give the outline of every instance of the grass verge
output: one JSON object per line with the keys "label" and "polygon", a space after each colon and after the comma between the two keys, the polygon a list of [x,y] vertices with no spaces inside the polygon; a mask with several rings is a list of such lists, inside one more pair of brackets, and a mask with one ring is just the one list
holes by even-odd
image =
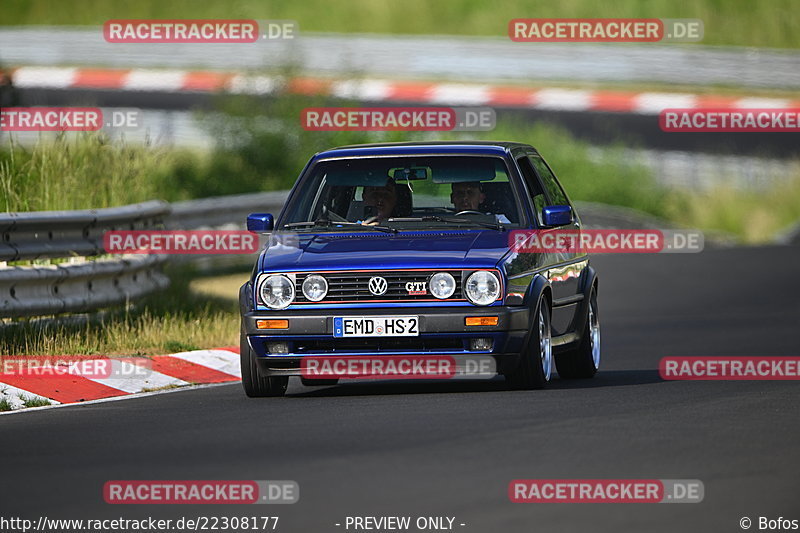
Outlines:
{"label": "grass verge", "polygon": [[226,298],[200,294],[190,288],[190,281],[197,275],[189,269],[170,268],[167,273],[172,279],[172,286],[163,292],[149,296],[138,303],[135,309],[114,311],[97,319],[82,323],[70,323],[51,321],[21,321],[6,326],[1,331],[0,355],[151,355],[166,354],[193,349],[238,345],[239,320],[237,302],[238,290]]}
{"label": "grass verge", "polygon": [[103,135],[91,134],[60,135],[52,141],[41,141],[30,147],[21,145],[8,136],[0,149],[0,209],[7,211],[67,210],[122,205],[159,198],[172,201],[285,187],[285,182],[274,173],[256,170],[255,166],[247,163],[239,153],[223,150],[206,153],[189,149],[129,144],[122,142],[110,142]]}
{"label": "grass verge", "polygon": [[27,408],[48,406],[52,404],[50,401],[44,398],[23,397],[23,405]]}
{"label": "grass verge", "polygon": [[[44,398],[36,398],[23,395],[19,397],[22,401],[22,407],[26,408],[47,406],[52,404],[50,401]],[[8,398],[4,397],[0,399],[0,412],[15,410]],[[6,391],[0,390],[0,394]]]}

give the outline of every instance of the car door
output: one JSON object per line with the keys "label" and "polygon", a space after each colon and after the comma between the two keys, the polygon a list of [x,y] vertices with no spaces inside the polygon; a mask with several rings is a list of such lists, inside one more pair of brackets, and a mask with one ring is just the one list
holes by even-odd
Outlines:
{"label": "car door", "polygon": [[[552,329],[555,336],[571,332],[576,323],[576,316],[583,298],[582,288],[583,272],[588,265],[586,254],[578,251],[553,252],[548,255],[547,270],[544,274],[550,281],[553,293]],[[533,169],[546,201],[546,205],[569,205],[572,209],[573,215],[570,223],[562,226],[544,229],[544,231],[570,231],[579,232],[581,225],[579,217],[553,172],[541,156],[534,152],[526,152],[525,157],[529,171]],[[541,206],[536,205],[538,222],[542,225]],[[543,199],[538,199],[539,204]]]}

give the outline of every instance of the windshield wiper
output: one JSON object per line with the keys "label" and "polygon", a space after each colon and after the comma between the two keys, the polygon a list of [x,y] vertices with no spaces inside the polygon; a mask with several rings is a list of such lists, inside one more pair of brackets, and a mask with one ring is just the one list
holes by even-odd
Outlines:
{"label": "windshield wiper", "polygon": [[323,227],[329,227],[338,225],[343,226],[356,226],[361,228],[372,229],[383,232],[390,233],[397,233],[399,230],[387,226],[363,224],[358,222],[342,221],[333,221],[329,219],[319,219],[315,221],[309,221],[289,223],[283,225],[283,228],[312,227],[318,226]]}
{"label": "windshield wiper", "polygon": [[501,231],[505,231],[505,226],[498,222],[493,223],[470,219],[447,217],[443,217],[436,215],[431,215],[431,216],[400,218],[390,218],[389,221],[419,221],[426,222],[430,221],[457,224],[472,224]]}

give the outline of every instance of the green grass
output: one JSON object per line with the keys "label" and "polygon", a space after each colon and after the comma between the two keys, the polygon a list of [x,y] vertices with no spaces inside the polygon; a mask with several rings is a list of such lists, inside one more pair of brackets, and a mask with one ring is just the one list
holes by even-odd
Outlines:
{"label": "green grass", "polygon": [[471,0],[432,1],[428,0],[350,0],[333,4],[324,0],[306,0],[302,2],[284,2],[276,0],[240,0],[234,4],[209,2],[142,0],[123,4],[110,0],[83,0],[72,2],[49,0],[5,0],[2,24],[100,25],[110,18],[189,18],[194,19],[219,18],[289,19],[298,21],[301,31],[320,32],[477,35],[505,37],[509,20],[513,18],[698,18],[704,20],[705,36],[702,44],[760,47],[797,48],[800,44],[797,29],[800,25],[800,10],[794,0],[775,0],[760,2],[747,0],[621,0],[611,3],[594,0],[564,0],[546,3],[534,0],[505,0],[498,2]]}
{"label": "green grass", "polygon": [[188,268],[171,268],[167,272],[172,280],[172,286],[164,292],[145,298],[132,310],[120,310],[81,324],[19,321],[5,327],[0,344],[0,356],[73,355],[159,355],[199,349],[238,345],[239,318],[237,301],[239,286],[249,278],[249,272],[228,273],[224,275],[200,276]]}
{"label": "green grass", "polygon": [[272,172],[259,170],[245,163],[239,154],[224,151],[207,153],[183,149],[130,145],[118,142],[109,142],[101,135],[79,134],[75,136],[62,135],[53,141],[42,141],[29,148],[5,139],[5,145],[0,148],[0,211],[26,211],[87,208],[123,205],[157,198],[172,201],[208,196],[231,194],[285,187],[285,178]]}
{"label": "green grass", "polygon": [[474,139],[515,141],[529,144],[537,148],[553,169],[572,200],[597,202],[633,208],[666,219],[670,214],[669,205],[680,201],[682,193],[659,186],[647,167],[628,164],[623,145],[612,145],[604,150],[602,157],[599,161],[589,155],[590,147],[587,143],[577,140],[567,131],[559,127],[543,123],[501,122],[494,131],[460,136]]}
{"label": "green grass", "polygon": [[47,406],[52,405],[50,401],[44,398],[23,397],[23,403],[26,408],[39,407]]}
{"label": "green grass", "polygon": [[[220,97],[219,105],[231,118],[219,120],[216,115],[199,115],[198,119],[218,141],[217,149],[206,152],[188,149],[147,146],[110,141],[101,134],[61,135],[52,140],[44,140],[29,148],[13,142],[13,137],[6,137],[0,149],[0,209],[5,212],[92,208],[129,204],[158,198],[169,201],[290,188],[310,155],[324,147],[379,141],[397,141],[420,137],[416,134],[348,132],[311,132],[300,129],[298,119],[302,108],[323,103],[323,98],[288,95],[284,97],[266,100],[243,97]],[[265,121],[264,116],[284,121],[287,127],[277,127],[273,120]]]}
{"label": "green grass", "polygon": [[716,230],[732,234],[745,244],[761,244],[769,242],[777,234],[800,220],[800,169],[798,169],[788,181],[769,190],[758,192],[747,192],[725,187],[719,187],[709,191],[687,195],[682,203],[682,208],[677,205],[672,206],[667,216],[674,221],[684,217],[694,227],[707,231]]}
{"label": "green grass", "polygon": [[171,353],[175,353],[196,350],[201,349],[201,347],[195,344],[192,344],[180,341],[172,340],[164,343],[164,348],[166,352]]}
{"label": "green grass", "polygon": [[[23,403],[23,407],[28,408],[48,406],[53,404],[48,399],[44,398],[31,397],[22,395],[20,398]],[[8,399],[4,397],[5,398],[0,399],[0,412],[9,411],[14,410]],[[4,392],[1,389],[0,392]]]}

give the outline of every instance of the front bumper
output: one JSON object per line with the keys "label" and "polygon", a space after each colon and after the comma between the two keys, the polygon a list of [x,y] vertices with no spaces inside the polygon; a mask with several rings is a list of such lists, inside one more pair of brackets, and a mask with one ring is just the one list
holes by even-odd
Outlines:
{"label": "front bumper", "polygon": [[[480,355],[493,357],[499,373],[515,368],[529,330],[530,310],[526,307],[511,307],[497,306],[489,307],[460,306],[443,308],[421,307],[407,307],[289,310],[278,312],[251,311],[243,314],[243,324],[247,341],[256,356],[261,375],[280,376],[301,375],[301,361],[303,357],[377,356],[384,355],[466,357]],[[333,338],[333,317],[364,316],[409,316],[419,316],[419,335],[403,337],[359,337]],[[465,326],[465,317],[498,316],[497,326]],[[259,329],[255,323],[260,319],[288,319],[288,329]],[[492,348],[488,350],[470,350],[470,341],[477,338],[492,339]],[[287,353],[271,353],[274,343],[282,343]]]}

